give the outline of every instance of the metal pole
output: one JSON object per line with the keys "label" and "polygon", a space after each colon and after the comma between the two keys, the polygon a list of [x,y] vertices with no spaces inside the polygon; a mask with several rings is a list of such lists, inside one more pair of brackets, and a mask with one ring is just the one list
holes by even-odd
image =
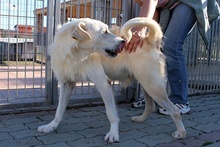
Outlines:
{"label": "metal pole", "polygon": [[[48,105],[54,104],[53,103],[53,99],[52,88],[52,75],[51,62],[51,58],[48,54],[48,52],[46,52],[46,100]],[[49,45],[50,44],[51,44],[53,40],[53,16],[54,10],[53,12],[54,6],[54,1],[52,0],[48,0],[47,7],[47,30],[46,39],[47,37],[46,46],[47,50]]]}
{"label": "metal pole", "polygon": [[[57,26],[61,24],[61,4],[60,0],[55,0],[54,11],[54,23],[53,36],[54,36],[57,30]],[[52,103],[53,105],[58,103],[58,82],[55,77],[52,71]],[[65,10],[65,8],[63,9]],[[63,12],[65,13],[65,11]]]}

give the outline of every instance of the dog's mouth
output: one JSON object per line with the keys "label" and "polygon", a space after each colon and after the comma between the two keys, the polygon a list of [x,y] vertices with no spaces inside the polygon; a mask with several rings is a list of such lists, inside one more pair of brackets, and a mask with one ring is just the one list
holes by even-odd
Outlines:
{"label": "dog's mouth", "polygon": [[121,42],[123,43],[119,44],[115,50],[107,49],[105,49],[105,52],[109,54],[108,55],[112,57],[116,57],[118,53],[119,53],[123,50],[125,43],[126,42]]}

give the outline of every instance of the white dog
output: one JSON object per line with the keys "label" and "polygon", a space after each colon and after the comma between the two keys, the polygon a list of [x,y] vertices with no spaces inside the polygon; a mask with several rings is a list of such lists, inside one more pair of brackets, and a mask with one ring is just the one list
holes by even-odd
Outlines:
{"label": "white dog", "polygon": [[53,44],[50,47],[52,64],[52,68],[60,84],[60,94],[58,106],[54,120],[48,124],[39,127],[37,131],[47,133],[56,129],[62,119],[72,91],[77,81],[88,80],[94,82],[102,97],[106,108],[107,116],[110,122],[110,130],[104,137],[105,141],[110,142],[110,143],[119,141],[119,135],[118,130],[119,120],[113,94],[110,83],[110,80],[119,80],[123,85],[127,86],[135,79],[141,84],[144,90],[144,94],[146,99],[146,106],[142,115],[132,117],[132,120],[138,122],[144,122],[148,116],[155,108],[154,100],[161,106],[167,110],[174,121],[178,130],[173,133],[173,138],[184,138],[186,134],[185,128],[182,122],[181,116],[178,110],[169,100],[166,91],[166,81],[164,57],[158,48],[161,44],[162,34],[160,27],[154,20],[145,18],[134,18],[125,23],[121,29],[121,34],[128,42],[132,37],[131,28],[138,26],[147,26],[149,34],[145,36],[143,46],[135,52],[130,54],[122,50],[124,45],[124,41],[123,39],[112,34],[108,29],[107,25],[99,21],[87,18],[83,18],[81,19],[76,19],[72,22],[64,25],[59,29],[55,36]]}

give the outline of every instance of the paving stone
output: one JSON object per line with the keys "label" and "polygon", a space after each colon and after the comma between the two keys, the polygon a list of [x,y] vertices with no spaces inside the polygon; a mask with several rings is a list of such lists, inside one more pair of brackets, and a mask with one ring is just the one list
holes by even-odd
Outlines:
{"label": "paving stone", "polygon": [[57,133],[64,133],[68,132],[77,131],[85,130],[90,128],[92,128],[84,123],[78,123],[76,124],[71,124],[67,125],[69,124],[65,125],[67,124],[63,125],[59,125],[57,129],[56,130]]}
{"label": "paving stone", "polygon": [[19,141],[19,142],[28,146],[28,147],[32,147],[38,145],[42,145],[44,144],[40,141],[35,138],[37,137],[31,136],[33,137],[29,137],[17,140]]}
{"label": "paving stone", "polygon": [[110,124],[105,113],[105,109],[104,106],[91,107],[73,108],[67,110],[63,120],[55,131],[46,134],[42,133],[37,133],[37,127],[43,124],[47,124],[53,120],[55,115],[55,111],[47,111],[43,110],[42,112],[27,113],[11,115],[0,115],[0,147],[27,147],[31,146],[40,147],[50,146],[53,147],[60,146],[64,147],[75,146],[79,147],[90,146],[98,146],[102,147],[106,146],[117,147],[138,146],[142,147],[177,147],[196,147],[200,146],[217,147],[219,146],[220,138],[219,140],[220,132],[220,94],[215,94],[213,95],[207,95],[190,97],[190,101],[192,112],[188,115],[182,115],[183,121],[186,127],[187,135],[185,139],[179,140],[175,140],[171,135],[176,129],[175,125],[170,116],[161,115],[156,112],[152,113],[146,121],[142,123],[132,122],[130,118],[132,116],[141,114],[144,110],[144,108],[132,108],[130,104],[122,104],[118,105],[118,110],[121,121],[120,120],[119,128],[120,142],[118,143],[109,144],[104,141],[104,137],[110,128]]}
{"label": "paving stone", "polygon": [[40,116],[36,117],[40,120],[47,121],[49,122],[53,120],[55,116],[55,112],[54,114],[50,114],[49,112],[49,115],[47,114]]}
{"label": "paving stone", "polygon": [[208,147],[220,147],[220,142],[215,142],[217,143],[212,143],[212,144],[205,146]]}
{"label": "paving stone", "polygon": [[201,130],[197,130],[193,128],[186,128],[186,134],[187,132],[186,137],[188,137],[197,136],[203,133]]}
{"label": "paving stone", "polygon": [[141,138],[145,136],[149,136],[149,134],[141,132],[141,131],[134,129],[131,130],[126,132],[121,131],[119,132],[120,138],[120,142],[123,142],[127,140],[131,140],[135,138]]}
{"label": "paving stone", "polygon": [[100,112],[105,113],[105,108],[103,104],[102,106],[90,107],[86,107],[78,108],[79,111],[86,111],[84,112],[88,111],[86,112],[94,111],[98,110]]}
{"label": "paving stone", "polygon": [[50,144],[52,145],[47,145],[47,147],[72,147],[64,142],[58,142],[60,143]]}
{"label": "paving stone", "polygon": [[36,116],[47,115],[48,114],[49,115],[48,111],[40,111],[36,112],[29,112],[16,114],[16,117],[24,118],[33,116],[38,117]]}
{"label": "paving stone", "polygon": [[141,115],[143,113],[144,109],[140,108],[132,108],[131,106],[127,106],[129,107],[125,110],[121,112],[123,112],[123,114],[119,112],[119,114],[122,118],[125,117],[129,117]]}
{"label": "paving stone", "polygon": [[150,127],[147,123],[146,125],[146,122],[142,123],[136,122],[132,122],[128,123],[120,123],[119,126],[119,130],[122,131],[129,131],[135,129],[144,129]]}
{"label": "paving stone", "polygon": [[35,129],[36,131],[38,127],[42,125],[44,125],[50,122],[48,121],[41,121],[39,120],[38,122],[30,123],[25,124],[26,127],[30,129]]}
{"label": "paving stone", "polygon": [[185,145],[180,142],[174,141],[170,143],[164,143],[156,145],[155,147],[189,147]]}
{"label": "paving stone", "polygon": [[82,111],[75,113],[71,113],[70,115],[75,117],[76,118],[81,118],[85,117],[90,116],[103,115],[103,113],[96,111]]}
{"label": "paving stone", "polygon": [[95,120],[100,122],[101,121],[109,121],[107,115],[105,114],[100,115],[92,116],[93,120],[94,118]]}
{"label": "paving stone", "polygon": [[87,122],[85,123],[86,125],[91,127],[94,128],[99,128],[103,126],[109,126],[110,124],[111,123],[107,120],[103,121],[105,120],[101,121],[98,122],[100,123],[97,123],[98,121]]}
{"label": "paving stone", "polygon": [[39,121],[34,115],[33,117],[21,118],[19,118],[19,117],[6,120],[1,121],[6,125],[10,125],[21,124],[35,122]]}
{"label": "paving stone", "polygon": [[201,140],[210,141],[211,142],[215,142],[220,141],[220,131],[213,131],[213,132],[205,134],[201,134],[200,136],[196,137],[197,138]]}
{"label": "paving stone", "polygon": [[92,146],[96,147],[109,146],[117,146],[117,143],[112,144],[108,144],[108,143],[104,141],[104,136],[100,135],[98,136],[97,136],[90,138],[84,138],[78,139],[74,141],[70,142],[67,142],[68,145],[75,147],[81,147]]}
{"label": "paving stone", "polygon": [[147,128],[141,129],[137,129],[139,130],[146,133],[150,134],[150,136],[154,136],[160,134],[162,129],[164,134],[165,133],[172,135],[175,130],[176,130],[175,125],[176,124],[168,125],[160,124],[160,125]]}
{"label": "paving stone", "polygon": [[4,140],[6,141],[1,141],[1,145],[0,143],[1,147],[29,147],[23,143],[22,143],[17,140]]}
{"label": "paving stone", "polygon": [[172,118],[170,116],[166,116],[166,118],[164,118],[150,119],[146,120],[146,123],[151,125],[153,127],[157,127],[155,126],[161,125],[161,123],[168,125],[169,124],[173,123],[174,125]]}
{"label": "paving stone", "polygon": [[203,145],[205,141],[198,139],[197,139],[194,137],[188,137],[188,138],[181,140],[177,140],[175,141],[180,142],[185,145],[187,146],[185,147],[201,147]]}
{"label": "paving stone", "polygon": [[220,125],[213,123],[206,123],[208,124],[200,125],[196,126],[195,128],[204,132],[207,132],[208,133],[216,130],[220,130]]}
{"label": "paving stone", "polygon": [[72,124],[83,123],[95,121],[98,121],[94,118],[89,116],[85,117],[79,118],[73,118],[65,119],[64,121],[69,124]]}
{"label": "paving stone", "polygon": [[2,125],[0,131],[1,132],[14,132],[26,129],[28,129],[28,127],[23,124],[17,123],[19,124],[9,125]]}
{"label": "paving stone", "polygon": [[[197,112],[196,113],[192,107],[192,111],[194,111],[194,112],[190,113],[190,117],[193,118],[197,118],[195,119],[202,118],[203,118],[210,115],[210,111],[201,111]],[[211,116],[213,114],[212,112]]]}
{"label": "paving stone", "polygon": [[77,131],[78,133],[84,136],[86,137],[84,138],[90,138],[94,137],[98,135],[103,135],[103,136],[107,134],[109,132],[110,128],[110,126],[102,126],[104,127],[96,128],[90,128],[85,130],[79,131]]}
{"label": "paving stone", "polygon": [[204,116],[206,117],[196,118],[195,117],[194,122],[198,124],[203,124],[201,125],[207,124],[213,122],[215,122],[220,119],[216,118],[211,117],[213,116]]}
{"label": "paving stone", "polygon": [[198,125],[198,123],[194,122],[194,119],[193,121],[188,119],[189,120],[185,119],[184,118],[183,123],[187,129],[187,127],[191,128],[194,127]]}
{"label": "paving stone", "polygon": [[156,145],[160,143],[167,143],[173,141],[174,139],[173,137],[164,133],[161,133],[155,136],[146,136],[141,138],[135,139],[138,141],[142,143],[146,144],[151,147]]}
{"label": "paving stone", "polygon": [[213,112],[213,117],[215,117],[220,118],[220,114],[219,111],[220,113],[220,108],[218,104],[218,108],[212,108],[214,109],[210,110],[210,113]]}
{"label": "paving stone", "polygon": [[0,141],[6,140],[13,139],[13,137],[7,133],[0,133]]}
{"label": "paving stone", "polygon": [[7,115],[0,115],[0,119],[1,121],[10,119],[18,117],[14,114],[9,114]]}
{"label": "paving stone", "polygon": [[156,147],[201,147],[204,143],[205,142],[198,139],[191,137],[189,138],[187,138],[183,140],[175,140],[169,143],[165,143],[154,146]]}
{"label": "paving stone", "polygon": [[128,139],[130,140],[127,140],[119,144],[121,145],[118,146],[123,147],[148,147],[146,144],[139,142],[133,139]]}
{"label": "paving stone", "polygon": [[34,136],[38,133],[37,132],[36,130],[20,130],[22,131],[12,132],[8,133],[16,139],[20,139],[28,137]]}
{"label": "paving stone", "polygon": [[66,132],[68,133],[57,134],[51,133],[45,134],[47,135],[37,137],[37,139],[43,142],[45,146],[46,145],[55,144],[55,143],[64,142],[73,141],[81,138],[85,138],[83,136],[78,133],[74,132]]}

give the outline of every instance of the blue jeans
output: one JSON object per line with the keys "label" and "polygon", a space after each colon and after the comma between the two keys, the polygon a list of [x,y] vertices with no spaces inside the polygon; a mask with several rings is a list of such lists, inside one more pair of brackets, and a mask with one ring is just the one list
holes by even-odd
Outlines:
{"label": "blue jeans", "polygon": [[188,100],[188,81],[187,68],[185,58],[183,51],[183,45],[187,35],[194,25],[196,21],[196,16],[194,10],[185,4],[179,3],[174,9],[169,23],[164,33],[165,38],[164,41],[164,45],[162,50],[163,52],[166,57],[167,71],[168,80],[170,85],[171,91],[169,98],[173,103],[184,104],[189,101]]}

